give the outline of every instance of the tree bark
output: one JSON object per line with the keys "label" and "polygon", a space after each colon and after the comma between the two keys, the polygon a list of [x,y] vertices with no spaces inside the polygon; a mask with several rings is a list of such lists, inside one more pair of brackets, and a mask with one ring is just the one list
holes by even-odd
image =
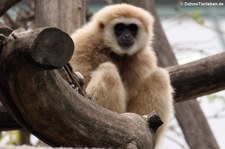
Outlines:
{"label": "tree bark", "polygon": [[35,17],[36,23],[36,27],[39,27],[50,26],[59,28],[65,32],[70,34],[71,33],[77,28],[78,28],[85,22],[86,2],[85,0],[51,0],[35,0],[36,6],[36,19]]}
{"label": "tree bark", "polygon": [[176,93],[175,93],[174,97],[176,102],[186,101],[195,98],[217,92],[225,89],[225,57],[225,53],[221,53],[216,55],[205,58],[186,64],[179,66],[168,67],[168,71],[170,72],[171,81]]}
{"label": "tree bark", "polygon": [[1,54],[0,68],[1,72],[0,77],[0,89],[3,96],[3,103],[11,113],[23,127],[49,144],[54,146],[77,147],[102,147],[125,148],[131,146],[139,148],[153,148],[153,136],[151,132],[156,130],[150,131],[149,126],[153,126],[155,119],[151,124],[151,117],[148,118],[147,121],[138,115],[130,113],[119,114],[105,109],[99,106],[94,102],[78,94],[61,76],[58,71],[50,69],[64,66],[72,55],[73,48],[73,43],[69,36],[58,29],[52,28],[44,28],[22,33],[12,33],[9,37],[9,39]]}

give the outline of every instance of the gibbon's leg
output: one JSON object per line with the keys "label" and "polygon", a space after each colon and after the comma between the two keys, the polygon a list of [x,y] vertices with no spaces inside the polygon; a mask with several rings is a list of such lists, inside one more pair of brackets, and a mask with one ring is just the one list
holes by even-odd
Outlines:
{"label": "gibbon's leg", "polygon": [[86,90],[89,95],[94,97],[98,103],[100,105],[110,110],[120,113],[122,113],[126,111],[127,101],[126,92],[122,82],[118,71],[116,66],[112,63],[110,62],[106,62],[104,63],[103,63],[92,73],[90,82],[87,85]]}
{"label": "gibbon's leg", "polygon": [[167,71],[161,68],[158,68],[155,72],[145,79],[138,89],[137,94],[138,92],[138,94],[131,98],[128,104],[128,111],[131,112],[137,113],[141,115],[149,114],[150,112],[155,111],[157,112],[164,123],[159,129],[156,134],[157,143],[159,141],[162,135],[161,135],[164,130],[168,125],[170,119],[173,113],[173,100],[172,96],[173,90],[170,84],[170,82],[169,75]]}

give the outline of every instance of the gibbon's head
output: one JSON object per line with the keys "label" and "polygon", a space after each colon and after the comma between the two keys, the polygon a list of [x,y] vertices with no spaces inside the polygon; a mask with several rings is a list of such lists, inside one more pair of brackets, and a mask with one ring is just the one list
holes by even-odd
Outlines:
{"label": "gibbon's head", "polygon": [[130,55],[132,55],[150,44],[151,41],[153,37],[153,24],[154,20],[151,14],[144,10],[144,9],[127,4],[118,4],[114,5],[106,6],[95,14],[92,19],[93,22],[97,23],[97,27],[99,28],[102,33],[103,41],[105,45],[111,48],[114,53],[121,55],[125,54]]}

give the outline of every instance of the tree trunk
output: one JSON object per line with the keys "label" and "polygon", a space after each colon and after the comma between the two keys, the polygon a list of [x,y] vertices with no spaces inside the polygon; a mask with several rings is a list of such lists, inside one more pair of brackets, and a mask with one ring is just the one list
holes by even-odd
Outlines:
{"label": "tree trunk", "polygon": [[36,27],[39,27],[50,26],[59,28],[65,32],[70,34],[71,33],[77,28],[78,28],[85,22],[86,2],[85,0],[35,0],[36,8],[36,19],[35,17],[36,23]]}

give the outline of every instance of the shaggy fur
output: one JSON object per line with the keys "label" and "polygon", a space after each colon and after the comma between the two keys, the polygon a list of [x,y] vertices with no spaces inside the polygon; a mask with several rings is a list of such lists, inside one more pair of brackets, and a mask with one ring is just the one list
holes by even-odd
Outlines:
{"label": "shaggy fur", "polygon": [[[140,8],[126,4],[118,4],[105,7],[95,14],[90,22],[83,27],[75,32],[71,36],[75,43],[75,51],[71,61],[72,66],[74,71],[79,71],[84,75],[86,92],[96,98],[97,102],[102,106],[116,112],[133,112],[142,115],[147,114],[155,110],[164,122],[164,126],[159,131],[158,135],[160,134],[168,123],[170,117],[173,111],[173,103],[172,94],[173,90],[170,84],[170,79],[167,71],[157,66],[157,60],[154,51],[152,50],[151,43],[153,36],[153,24],[154,20],[151,14]],[[133,46],[127,49],[121,49],[117,43],[113,31],[113,26],[118,22],[134,23],[138,25],[138,33]]]}

